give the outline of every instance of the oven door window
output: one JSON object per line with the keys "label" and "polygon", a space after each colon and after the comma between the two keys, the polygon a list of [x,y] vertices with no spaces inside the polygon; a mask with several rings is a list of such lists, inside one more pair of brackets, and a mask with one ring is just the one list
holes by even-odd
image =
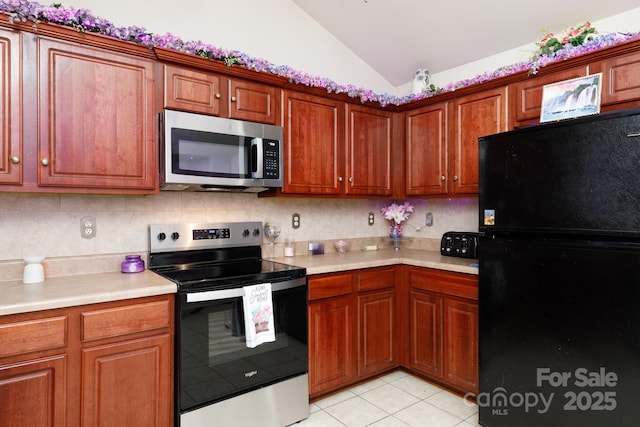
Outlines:
{"label": "oven door window", "polygon": [[217,133],[172,128],[171,132],[172,170],[173,174],[183,174],[203,176],[233,178],[251,178],[251,138]]}
{"label": "oven door window", "polygon": [[184,412],[299,375],[308,372],[307,315],[307,293],[306,286],[272,293],[276,337],[275,341],[261,344],[254,348],[247,348],[245,339],[242,297],[194,303],[186,303],[185,295],[181,295],[179,326],[179,376],[180,410]]}

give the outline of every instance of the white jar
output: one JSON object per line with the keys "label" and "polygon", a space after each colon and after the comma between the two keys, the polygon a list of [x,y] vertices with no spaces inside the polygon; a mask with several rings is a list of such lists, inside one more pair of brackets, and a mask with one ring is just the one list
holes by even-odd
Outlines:
{"label": "white jar", "polygon": [[27,284],[34,283],[39,283],[44,281],[44,271],[43,267],[41,263],[44,259],[44,257],[27,257],[23,259],[26,263],[23,274],[23,283]]}

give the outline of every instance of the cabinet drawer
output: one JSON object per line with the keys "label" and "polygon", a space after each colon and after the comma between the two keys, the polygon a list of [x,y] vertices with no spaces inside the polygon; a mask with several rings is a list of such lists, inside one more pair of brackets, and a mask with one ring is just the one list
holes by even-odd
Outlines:
{"label": "cabinet drawer", "polygon": [[353,289],[353,273],[346,273],[344,274],[338,274],[324,275],[317,277],[309,277],[309,300],[312,300],[350,294]]}
{"label": "cabinet drawer", "polygon": [[4,357],[13,355],[64,347],[67,341],[67,316],[58,316],[55,317],[33,320],[11,323],[0,325],[0,357]]}
{"label": "cabinet drawer", "polygon": [[358,273],[357,281],[358,291],[364,291],[387,288],[394,287],[395,283],[395,272],[394,268],[382,268],[380,269],[371,269]]}
{"label": "cabinet drawer", "polygon": [[478,281],[476,276],[458,273],[447,272],[445,271],[425,269],[415,269],[411,268],[409,272],[410,283],[412,288],[435,292],[465,298],[478,300]]}
{"label": "cabinet drawer", "polygon": [[104,309],[84,312],[81,314],[82,342],[105,338],[114,337],[168,327],[171,325],[171,317],[172,315],[171,304],[169,300],[163,300]]}

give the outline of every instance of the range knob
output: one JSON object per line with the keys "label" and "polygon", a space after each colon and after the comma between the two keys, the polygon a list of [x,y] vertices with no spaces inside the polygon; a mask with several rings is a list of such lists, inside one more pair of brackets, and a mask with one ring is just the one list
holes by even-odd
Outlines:
{"label": "range knob", "polygon": [[173,232],[171,235],[171,239],[175,241],[176,240],[180,237],[179,233],[177,232]]}
{"label": "range knob", "polygon": [[242,233],[242,236],[246,238],[247,237],[251,234],[250,233],[249,229],[244,229]]}
{"label": "range knob", "polygon": [[260,234],[260,230],[259,228],[255,228],[253,231],[253,235],[255,236],[259,236]]}
{"label": "range knob", "polygon": [[164,241],[166,238],[166,234],[164,232],[160,232],[159,234],[158,232],[157,239],[160,241]]}

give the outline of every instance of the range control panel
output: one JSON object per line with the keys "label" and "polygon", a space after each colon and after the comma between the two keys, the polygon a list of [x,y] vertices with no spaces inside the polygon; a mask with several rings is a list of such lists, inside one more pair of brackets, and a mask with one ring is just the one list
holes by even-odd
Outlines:
{"label": "range control panel", "polygon": [[451,231],[444,233],[444,234],[441,240],[441,255],[475,259],[477,257],[478,233],[470,232],[460,232]]}
{"label": "range control panel", "polygon": [[159,252],[198,249],[208,249],[238,246],[259,246],[263,241],[261,222],[236,222],[234,223],[177,224],[153,224],[149,226],[150,252]]}

